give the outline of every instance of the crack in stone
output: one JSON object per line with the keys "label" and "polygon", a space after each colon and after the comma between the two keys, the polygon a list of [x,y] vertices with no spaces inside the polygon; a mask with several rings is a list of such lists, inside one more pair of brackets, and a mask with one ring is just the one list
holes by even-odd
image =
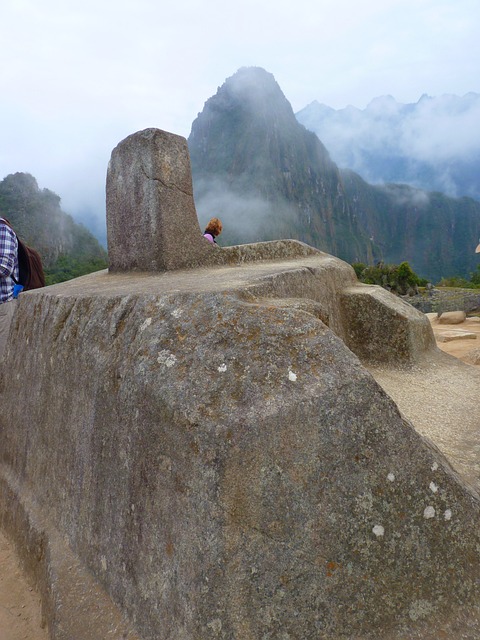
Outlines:
{"label": "crack in stone", "polygon": [[143,165],[141,165],[142,174],[143,173],[147,180],[158,182],[163,186],[168,189],[176,190],[183,194],[191,197],[192,196],[192,192],[187,191],[180,189],[177,185],[173,185],[173,186],[167,184],[162,180],[159,178],[154,177],[149,175],[145,169]]}

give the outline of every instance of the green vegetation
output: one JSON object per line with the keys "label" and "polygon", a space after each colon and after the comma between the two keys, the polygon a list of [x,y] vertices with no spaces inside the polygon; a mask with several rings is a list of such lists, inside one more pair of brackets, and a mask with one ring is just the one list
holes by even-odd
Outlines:
{"label": "green vegetation", "polygon": [[480,264],[479,264],[476,271],[473,274],[472,272],[469,280],[461,277],[455,276],[447,278],[442,278],[438,284],[439,287],[449,287],[460,288],[475,289],[480,288]]}
{"label": "green vegetation", "polygon": [[362,263],[355,263],[352,265],[359,280],[366,284],[372,284],[379,285],[388,290],[405,296],[409,291],[417,291],[419,286],[426,286],[427,280],[421,278],[413,271],[408,262],[403,262],[399,265],[384,264],[382,261],[373,266],[368,266]]}
{"label": "green vegetation", "polygon": [[444,288],[474,288],[473,284],[464,278],[457,276],[451,276],[453,277],[443,278],[439,281],[438,286]]}
{"label": "green vegetation", "polygon": [[[399,265],[387,264],[380,262],[373,266],[369,266],[358,262],[352,264],[358,279],[365,284],[372,284],[379,285],[385,288],[400,295],[405,295],[409,292],[413,291],[417,292],[419,287],[425,287],[429,282],[425,279],[420,277],[413,271],[408,262],[403,262]],[[452,288],[475,289],[480,288],[480,263],[475,272],[471,276],[470,280],[457,276],[441,279],[436,286],[443,288]]]}
{"label": "green vegetation", "polygon": [[479,263],[475,272],[471,274],[470,282],[474,284],[476,287],[480,286],[480,265]]}
{"label": "green vegetation", "polygon": [[46,285],[50,285],[62,282],[84,275],[107,268],[107,260],[102,258],[80,259],[75,259],[68,255],[64,255],[59,257],[54,265],[45,269],[45,273]]}

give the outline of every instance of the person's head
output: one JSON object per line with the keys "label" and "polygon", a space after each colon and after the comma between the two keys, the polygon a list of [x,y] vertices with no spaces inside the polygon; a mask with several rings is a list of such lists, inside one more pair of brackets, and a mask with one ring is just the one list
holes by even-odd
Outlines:
{"label": "person's head", "polygon": [[214,217],[212,218],[211,218],[205,230],[205,233],[208,233],[216,237],[220,235],[222,231],[222,224],[221,222],[218,218]]}

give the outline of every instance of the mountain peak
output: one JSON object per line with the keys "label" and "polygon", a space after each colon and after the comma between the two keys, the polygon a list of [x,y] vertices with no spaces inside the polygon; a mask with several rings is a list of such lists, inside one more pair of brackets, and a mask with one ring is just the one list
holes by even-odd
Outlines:
{"label": "mountain peak", "polygon": [[242,67],[230,77],[226,79],[223,86],[231,90],[242,94],[254,92],[262,92],[266,90],[272,90],[281,91],[272,73],[271,74],[261,67],[251,66],[249,67]]}
{"label": "mountain peak", "polygon": [[384,95],[375,98],[370,101],[366,108],[366,112],[373,114],[377,114],[383,117],[388,117],[395,114],[402,109],[402,105],[398,103],[392,95]]}
{"label": "mountain peak", "polygon": [[225,81],[223,85],[218,89],[217,94],[208,100],[205,107],[215,104],[225,106],[228,102],[231,109],[241,104],[243,109],[248,109],[254,114],[260,114],[266,111],[288,110],[289,115],[293,115],[293,111],[273,75],[262,68],[253,66],[254,67],[243,67]]}
{"label": "mountain peak", "polygon": [[[330,115],[336,112],[332,107],[326,105],[316,100],[314,100],[296,114],[297,119],[299,114],[312,114],[316,116]],[[300,117],[300,121],[303,122],[301,119]]]}
{"label": "mountain peak", "polygon": [[225,226],[222,241],[250,242],[262,239],[297,238],[335,253],[343,251],[342,239],[337,244],[335,229],[341,227],[347,230],[355,255],[366,255],[364,239],[346,204],[339,171],[318,137],[297,122],[291,106],[272,75],[259,67],[241,68],[219,88],[216,95],[209,99],[193,124],[191,134],[188,140],[197,210],[207,220],[212,211],[218,211]]}

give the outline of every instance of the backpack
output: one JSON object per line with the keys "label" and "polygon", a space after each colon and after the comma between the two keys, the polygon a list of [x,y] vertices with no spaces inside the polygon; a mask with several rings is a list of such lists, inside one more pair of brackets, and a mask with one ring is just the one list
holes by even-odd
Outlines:
{"label": "backpack", "polygon": [[[22,285],[25,291],[33,289],[40,288],[45,286],[45,278],[41,258],[38,252],[34,249],[28,246],[17,237],[18,247],[18,253],[19,275],[18,281],[12,277],[15,283]],[[13,230],[9,222],[2,217],[0,220],[4,222]]]}

